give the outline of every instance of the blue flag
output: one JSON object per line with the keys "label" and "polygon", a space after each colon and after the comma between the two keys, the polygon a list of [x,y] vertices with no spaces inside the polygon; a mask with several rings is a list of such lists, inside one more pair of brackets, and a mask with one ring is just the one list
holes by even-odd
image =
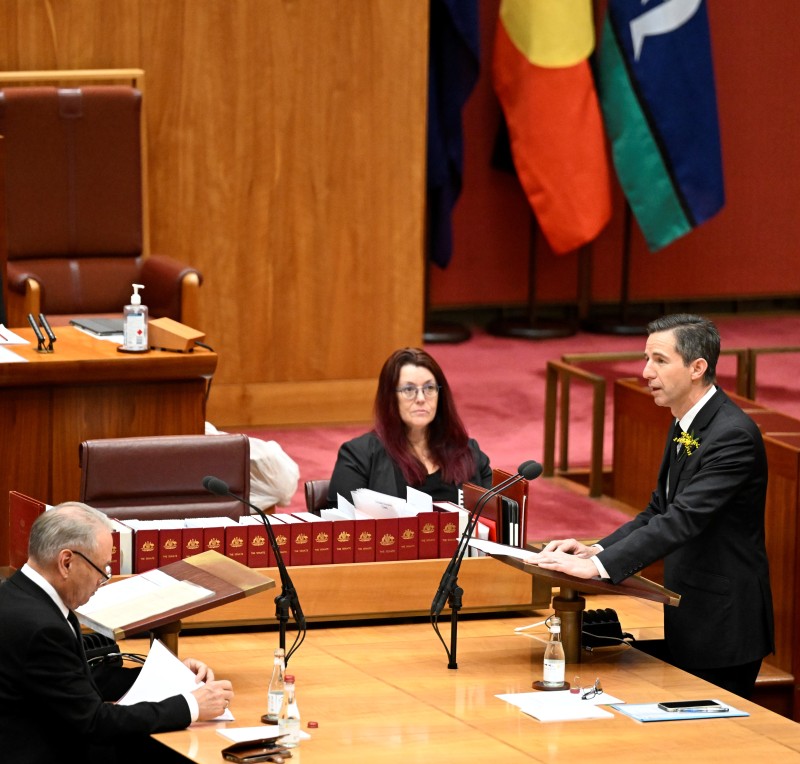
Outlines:
{"label": "blue flag", "polygon": [[609,0],[598,60],[598,87],[606,130],[611,141],[614,164],[624,192],[651,251],[658,250],[712,217],[724,206],[724,186],[709,26],[705,0]]}
{"label": "blue flag", "polygon": [[451,214],[462,189],[463,142],[462,133],[462,109],[477,80],[479,72],[479,20],[477,0],[430,0],[429,80],[427,158],[427,238],[429,259],[444,268],[448,265],[452,254]]}

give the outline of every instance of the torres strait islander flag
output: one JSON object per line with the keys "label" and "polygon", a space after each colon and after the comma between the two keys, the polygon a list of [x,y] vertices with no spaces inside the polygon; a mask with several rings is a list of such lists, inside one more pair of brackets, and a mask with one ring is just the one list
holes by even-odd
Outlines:
{"label": "torres strait islander flag", "polygon": [[603,113],[612,148],[615,167],[623,189],[651,251],[662,248],[715,215],[724,205],[723,175],[708,17],[705,0],[609,0],[598,59],[598,85]]}
{"label": "torres strait islander flag", "polygon": [[593,240],[608,222],[611,212],[609,168],[599,104],[588,60],[595,42],[591,0],[503,0],[500,7],[493,61],[493,81],[507,122],[512,155],[518,176],[545,238],[556,253],[569,252]]}

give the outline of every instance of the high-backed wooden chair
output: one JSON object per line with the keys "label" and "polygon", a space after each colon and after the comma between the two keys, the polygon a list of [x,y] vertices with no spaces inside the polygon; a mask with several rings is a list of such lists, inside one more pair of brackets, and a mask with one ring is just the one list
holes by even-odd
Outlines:
{"label": "high-backed wooden chair", "polygon": [[141,89],[128,85],[85,85],[69,87],[26,85],[2,86],[10,73],[0,73],[0,134],[3,144],[1,221],[7,262],[8,324],[24,326],[26,314],[44,312],[52,324],[65,324],[75,315],[119,315],[129,299],[133,282],[145,285],[142,296],[152,318],[165,317],[191,324],[198,318],[192,314],[201,277],[198,271],[170,257],[149,253],[146,186],[143,177],[146,164]]}
{"label": "high-backed wooden chair", "polygon": [[231,497],[212,494],[203,487],[203,477],[214,476],[227,483],[231,492],[248,501],[250,485],[249,438],[242,434],[215,434],[115,438],[88,440],[80,444],[81,488],[80,497],[82,501],[118,519],[180,519],[188,517],[208,517],[227,516],[235,519],[250,512],[245,505]]}

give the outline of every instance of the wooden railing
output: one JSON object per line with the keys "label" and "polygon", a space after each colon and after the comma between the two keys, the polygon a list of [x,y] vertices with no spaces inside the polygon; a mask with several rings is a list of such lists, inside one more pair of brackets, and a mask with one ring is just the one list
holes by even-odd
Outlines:
{"label": "wooden railing", "polygon": [[[546,373],[546,393],[545,402],[543,475],[551,477],[557,473],[567,477],[575,476],[575,472],[570,470],[568,458],[571,386],[573,382],[582,382],[591,386],[591,440],[588,479],[589,496],[596,497],[603,494],[604,438],[605,420],[606,378],[582,368],[579,364],[620,362],[642,360],[642,352],[629,352],[574,353],[562,356],[561,360],[548,361]],[[721,355],[736,356],[736,394],[754,399],[756,384],[755,373],[757,356],[764,353],[800,352],[800,347],[756,348],[722,350]],[[558,444],[558,460],[555,454]]]}

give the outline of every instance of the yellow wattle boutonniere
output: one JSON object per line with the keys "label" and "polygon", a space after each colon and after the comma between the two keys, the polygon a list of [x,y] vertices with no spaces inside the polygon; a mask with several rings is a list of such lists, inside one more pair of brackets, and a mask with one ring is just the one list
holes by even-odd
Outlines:
{"label": "yellow wattle boutonniere", "polygon": [[691,456],[694,451],[698,448],[700,444],[699,440],[695,438],[693,433],[689,433],[682,431],[680,436],[672,439],[677,443],[683,447],[687,456]]}

